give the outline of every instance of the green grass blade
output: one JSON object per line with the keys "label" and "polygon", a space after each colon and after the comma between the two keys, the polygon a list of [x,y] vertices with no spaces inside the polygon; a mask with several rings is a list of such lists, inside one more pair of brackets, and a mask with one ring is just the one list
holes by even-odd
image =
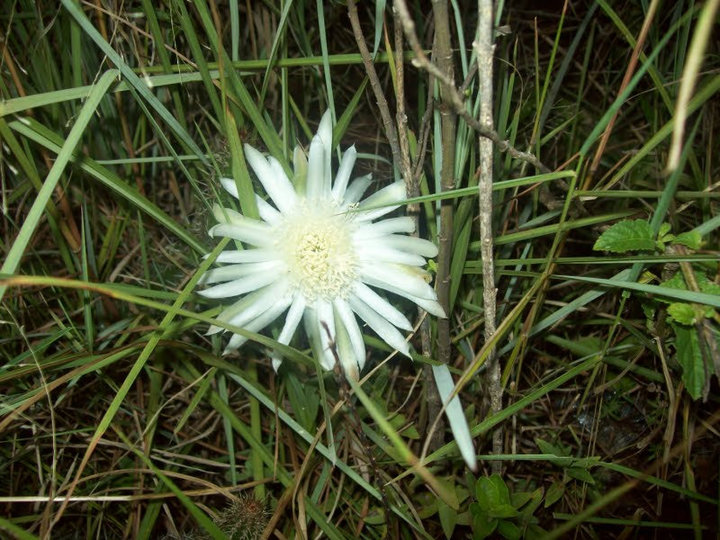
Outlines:
{"label": "green grass blade", "polygon": [[[11,274],[15,273],[45,210],[47,204],[59,181],[64,170],[95,112],[100,102],[116,79],[118,72],[114,70],[109,70],[101,76],[82,108],[66,139],[58,153],[57,158],[35,200],[18,234],[6,256],[5,261],[0,269],[1,274]],[[2,299],[6,290],[4,286],[0,285],[0,300]]]}

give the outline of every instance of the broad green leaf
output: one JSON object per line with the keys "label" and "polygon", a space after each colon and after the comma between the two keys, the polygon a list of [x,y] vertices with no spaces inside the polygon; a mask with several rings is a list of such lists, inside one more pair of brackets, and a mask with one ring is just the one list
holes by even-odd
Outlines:
{"label": "broad green leaf", "polygon": [[671,324],[674,330],[676,335],[675,345],[678,362],[682,369],[682,380],[686,387],[691,397],[696,400],[701,397],[706,381],[706,377],[704,364],[697,333],[694,327],[686,328],[680,325]]}
{"label": "broad green leaf", "polygon": [[600,251],[607,251],[617,253],[624,253],[630,251],[636,251],[653,250],[655,247],[655,242],[650,225],[646,220],[625,220],[617,223],[613,225],[601,235],[593,246],[593,250]]}
{"label": "broad green leaf", "polygon": [[438,501],[438,514],[440,519],[440,523],[446,538],[450,540],[453,536],[453,533],[457,524],[457,511],[441,501]]}
{"label": "broad green leaf", "polygon": [[695,231],[690,231],[679,234],[675,237],[673,243],[683,245],[691,249],[696,250],[700,249],[702,245],[702,237],[700,233]]}
{"label": "broad green leaf", "polygon": [[[695,272],[695,278],[700,292],[708,294],[712,294],[720,296],[720,285],[717,284],[710,280],[704,272]],[[682,273],[678,272],[670,279],[660,284],[663,287],[674,288],[672,289],[688,290]]]}
{"label": "broad green leaf", "polygon": [[665,238],[667,234],[671,231],[671,226],[669,223],[665,222],[660,225],[660,226],[658,234],[658,238]]}
{"label": "broad green leaf", "polygon": [[518,510],[509,504],[499,504],[501,505],[493,506],[489,511],[489,516],[495,518],[499,518],[504,519],[517,517],[519,514]]}
{"label": "broad green leaf", "polygon": [[498,524],[498,519],[492,519],[481,513],[477,513],[473,519],[472,525],[473,533],[473,540],[482,540],[492,535]]}
{"label": "broad green leaf", "polygon": [[[669,305],[667,309],[668,315],[676,322],[685,325],[692,325],[694,324],[703,318],[706,310],[700,307],[696,308],[690,304],[680,302],[676,302]],[[710,308],[706,308],[708,309],[713,310]]]}
{"label": "broad green leaf", "polygon": [[[502,514],[506,513],[502,507],[506,506],[514,510],[510,504],[510,497],[509,490],[500,476],[495,474],[490,477],[480,477],[476,483],[476,497],[480,505],[485,512],[498,512]],[[506,517],[503,515],[496,515],[493,517]]]}

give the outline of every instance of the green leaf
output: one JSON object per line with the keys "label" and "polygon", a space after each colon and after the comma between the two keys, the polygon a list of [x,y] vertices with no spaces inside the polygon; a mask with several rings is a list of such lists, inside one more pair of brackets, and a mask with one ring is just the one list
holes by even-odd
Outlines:
{"label": "green leaf", "polygon": [[[527,495],[530,495],[529,502],[522,510],[520,514],[522,519],[525,524],[532,519],[534,514],[538,507],[542,504],[544,492],[544,488],[540,487]],[[520,508],[517,505],[516,508]]]}
{"label": "green leaf", "polygon": [[442,529],[447,539],[453,538],[453,533],[457,524],[457,511],[441,501],[438,501],[438,512]]}
{"label": "green leaf", "polygon": [[630,251],[654,250],[655,246],[655,242],[650,225],[646,220],[624,220],[613,225],[600,236],[593,247],[593,250],[600,251],[607,251],[617,253],[624,253]]}
{"label": "green leaf", "polygon": [[547,508],[551,506],[559,500],[564,495],[565,489],[565,483],[559,480],[557,480],[549,487],[546,494],[545,499],[544,507]]}
{"label": "green leaf", "polygon": [[474,516],[472,528],[473,530],[473,540],[482,540],[490,536],[494,532],[498,524],[498,519],[491,519],[481,514]]}
{"label": "green leaf", "polygon": [[706,379],[705,369],[697,333],[694,327],[687,328],[679,325],[672,324],[676,337],[675,344],[677,360],[682,369],[682,380],[686,387],[691,397],[695,400],[701,397],[705,385]]}
{"label": "green leaf", "polygon": [[[720,286],[713,281],[710,280],[704,272],[694,272],[696,282],[701,293],[716,295],[720,296]],[[660,284],[660,286],[674,289],[687,290],[687,286],[682,273],[678,272],[670,279]]]}
{"label": "green leaf", "polygon": [[510,498],[509,491],[503,480],[497,473],[489,477],[483,477],[479,478],[476,484],[476,496],[479,503],[483,510],[488,511],[492,508],[498,507],[501,505],[510,505]]}
{"label": "green leaf", "polygon": [[[548,442],[538,438],[534,439],[536,444],[542,453],[547,454],[564,457],[569,455],[569,451],[563,448],[557,447]],[[553,464],[562,466],[564,462],[557,460],[549,459],[548,461]]]}
{"label": "green leaf", "polygon": [[507,521],[502,521],[498,523],[498,532],[505,538],[509,540],[516,540],[522,538],[522,530],[518,526],[511,522]]}
{"label": "green leaf", "polygon": [[706,309],[699,306],[696,308],[690,304],[680,302],[676,302],[669,305],[667,309],[668,315],[676,322],[685,325],[693,325],[704,317]]}
{"label": "green leaf", "polygon": [[286,389],[291,408],[301,426],[311,433],[316,429],[315,420],[317,416],[319,408],[319,394],[316,387],[303,385],[292,372],[288,371],[286,379],[287,384]]}
{"label": "green leaf", "polygon": [[504,519],[517,517],[519,514],[518,510],[510,504],[499,504],[501,505],[492,506],[489,511],[488,515],[493,518],[499,518]]}
{"label": "green leaf", "polygon": [[700,233],[696,231],[690,231],[679,234],[675,237],[673,243],[683,245],[691,249],[696,250],[700,249],[702,245],[702,237]]}
{"label": "green leaf", "polygon": [[577,467],[569,467],[565,470],[569,476],[578,480],[594,485],[595,483],[594,479],[588,470],[583,468]]}
{"label": "green leaf", "polygon": [[519,509],[525,505],[529,501],[533,498],[533,493],[529,492],[519,492],[511,494],[511,504],[514,508]]}

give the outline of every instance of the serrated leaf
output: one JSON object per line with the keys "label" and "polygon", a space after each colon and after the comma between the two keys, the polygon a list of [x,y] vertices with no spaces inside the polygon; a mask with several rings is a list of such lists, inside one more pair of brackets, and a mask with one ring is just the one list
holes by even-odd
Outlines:
{"label": "serrated leaf", "polygon": [[676,322],[685,325],[694,325],[698,320],[703,318],[704,310],[699,313],[696,310],[693,305],[680,302],[676,302],[669,305],[667,309],[668,315]]}
{"label": "serrated leaf", "polygon": [[649,223],[644,220],[626,220],[613,225],[600,236],[593,247],[593,250],[600,251],[607,251],[615,253],[624,253],[630,251],[640,251],[653,250],[655,247],[655,241]]}
{"label": "serrated leaf", "polygon": [[673,243],[683,245],[691,249],[696,250],[700,249],[702,245],[702,237],[700,233],[695,231],[690,231],[679,234],[675,237]]}
{"label": "serrated leaf", "polygon": [[661,224],[661,225],[658,232],[658,237],[661,238],[665,239],[666,235],[670,232],[671,228],[670,224],[666,222],[665,222]]}
{"label": "serrated leaf", "polygon": [[694,327],[687,328],[676,324],[671,324],[676,334],[675,347],[677,360],[681,367],[682,371],[682,380],[685,385],[688,392],[695,401],[702,396],[706,381],[705,369],[697,333]]}
{"label": "serrated leaf", "polygon": [[[720,285],[709,279],[705,273],[700,271],[695,271],[694,274],[698,287],[699,291],[706,294],[720,295]],[[685,280],[681,272],[678,272],[669,279],[661,283],[660,286],[680,290],[688,290]]]}

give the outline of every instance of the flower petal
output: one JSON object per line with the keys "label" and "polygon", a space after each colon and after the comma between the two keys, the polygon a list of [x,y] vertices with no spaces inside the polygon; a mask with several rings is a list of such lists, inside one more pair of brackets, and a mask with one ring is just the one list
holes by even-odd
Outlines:
{"label": "flower petal", "polygon": [[408,319],[398,310],[387,301],[361,282],[356,282],[353,288],[356,298],[366,304],[389,322],[398,327],[408,331],[412,330],[412,326]]}
{"label": "flower petal", "polygon": [[320,139],[322,145],[324,161],[323,166],[323,188],[322,193],[324,197],[328,197],[331,193],[332,181],[332,171],[331,167],[332,153],[332,116],[330,110],[326,110],[321,119],[316,136]]}
{"label": "flower petal", "polygon": [[417,254],[426,258],[434,258],[438,253],[438,249],[436,245],[430,241],[425,239],[414,237],[392,234],[382,239],[383,244],[389,247],[408,252]]}
{"label": "flower petal", "polygon": [[347,207],[358,202],[369,186],[370,186],[372,178],[371,173],[366,175],[362,176],[355,179],[351,182],[345,193],[342,206]]}
{"label": "flower petal", "polygon": [[[291,302],[291,296],[286,295],[274,303],[271,308],[266,311],[260,316],[245,325],[243,329],[253,332],[258,332],[274,321],[287,309]],[[239,334],[234,334],[222,354],[227,354],[238,348],[249,339]]]}
{"label": "flower petal", "polygon": [[265,224],[261,222],[245,218],[242,224],[237,222],[231,223],[221,223],[211,228],[209,232],[210,236],[215,237],[220,236],[227,237],[260,247],[269,246],[272,242],[271,228]]}
{"label": "flower petal", "polygon": [[224,177],[220,179],[221,184],[227,192],[237,199],[239,198],[237,187],[235,180],[231,178]]}
{"label": "flower petal", "polygon": [[[363,223],[353,234],[353,239],[362,240],[384,236],[394,233],[412,233],[415,229],[415,224],[413,219],[407,215],[401,217],[391,218],[380,221],[376,223]],[[408,238],[404,236],[399,236],[402,238]]]}
{"label": "flower petal", "polygon": [[[279,296],[283,295],[287,291],[288,283],[285,279],[280,282],[267,286],[251,293],[243,297],[224,309],[217,317],[218,321],[228,322],[242,313],[248,311],[259,310],[257,313],[263,312],[273,306]],[[206,335],[211,335],[226,330],[220,326],[212,325],[206,333]]]}
{"label": "flower petal", "polygon": [[279,254],[274,249],[247,249],[245,250],[227,250],[220,253],[215,260],[215,262],[226,263],[250,263],[274,260],[279,258]]}
{"label": "flower petal", "polygon": [[357,152],[354,145],[345,151],[343,155],[337,172],[332,190],[332,195],[335,200],[339,202],[343,202],[347,188],[349,179],[356,160]]}
{"label": "flower petal", "polygon": [[418,271],[412,272],[407,270],[418,270],[407,266],[388,263],[382,264],[363,264],[360,268],[360,274],[365,282],[372,285],[404,295],[406,293],[419,297],[431,300],[436,300],[436,292],[419,276],[421,275]]}
{"label": "flower petal", "polygon": [[347,378],[355,381],[359,380],[359,374],[360,370],[355,351],[346,328],[342,323],[336,326],[336,342],[339,362]]}
{"label": "flower petal", "polygon": [[281,261],[272,260],[263,262],[238,264],[215,268],[207,271],[202,277],[199,283],[204,284],[219,283],[237,279],[255,274],[263,274],[278,269],[285,264]]}
{"label": "flower petal", "polygon": [[424,258],[418,255],[386,247],[376,239],[356,245],[356,253],[360,259],[370,263],[379,261],[414,266],[423,266],[427,263]]}
{"label": "flower petal", "polygon": [[256,203],[260,217],[266,222],[273,225],[279,223],[282,219],[282,214],[263,199],[257,195],[255,197]]}
{"label": "flower petal", "polygon": [[[287,346],[294,335],[301,320],[306,307],[306,302],[302,294],[296,294],[293,299],[285,319],[285,323],[276,341]],[[277,371],[282,361],[281,355],[274,351],[271,356],[274,370]]]}
{"label": "flower petal", "polygon": [[[347,333],[354,352],[354,360],[359,370],[363,369],[366,359],[366,351],[361,331],[357,322],[355,315],[346,300],[338,297],[333,302],[337,319],[336,322],[336,327],[343,326]],[[352,366],[348,359],[341,357],[346,374]]]}
{"label": "flower petal", "polygon": [[267,193],[280,211],[284,212],[294,207],[297,200],[297,195],[291,183],[282,169],[272,165],[261,153],[249,145],[245,144],[244,146],[246,158]]}
{"label": "flower petal", "polygon": [[351,296],[348,301],[352,310],[374,330],[386,343],[399,352],[406,356],[410,357],[409,350],[409,346],[400,332],[384,318],[364,303],[355,297]]}
{"label": "flower petal", "polygon": [[244,327],[255,319],[261,316],[267,311],[274,308],[276,304],[283,302],[289,287],[287,280],[282,280],[277,282],[246,296],[240,301],[234,304],[219,314],[218,320],[231,324],[235,326]]}
{"label": "flower petal", "polygon": [[317,317],[319,326],[320,338],[320,342],[322,349],[322,355],[320,362],[323,368],[327,370],[332,370],[336,362],[336,356],[337,352],[336,348],[335,339],[336,334],[335,327],[335,322],[332,304],[328,301],[319,299],[316,303]]}
{"label": "flower petal", "polygon": [[262,273],[254,274],[218,285],[198,292],[201,295],[207,298],[222,298],[236,296],[262,288],[277,280],[278,278],[277,274],[273,272],[264,272]]}
{"label": "flower petal", "polygon": [[304,322],[306,333],[311,343],[314,354],[317,360],[324,369],[329,370],[333,368],[335,363],[334,358],[331,358],[332,362],[329,361],[322,346],[322,334],[327,331],[323,328],[320,322],[318,312],[315,306],[308,306],[305,311],[304,316]]}
{"label": "flower petal", "polygon": [[[388,213],[399,207],[406,198],[406,187],[402,181],[398,181],[383,188],[367,198],[360,204],[356,219],[358,221],[371,221]],[[363,210],[366,208],[371,208],[368,210]]]}
{"label": "flower petal", "polygon": [[396,293],[406,298],[414,303],[424,310],[433,315],[439,318],[446,318],[447,316],[444,310],[437,300],[433,300],[422,298],[416,297],[412,295],[405,293],[398,292]]}
{"label": "flower petal", "polygon": [[326,174],[325,167],[325,150],[321,139],[319,135],[315,135],[311,143],[309,152],[306,191],[308,199],[324,199],[329,195],[330,191],[329,185],[325,186],[325,178]]}
{"label": "flower petal", "polygon": [[399,295],[409,300],[431,314],[444,319],[446,315],[441,305],[437,301],[437,297],[432,290],[433,298],[427,298],[425,292],[422,297],[408,292],[407,286],[396,286],[383,281],[371,279],[364,279],[369,284]]}

